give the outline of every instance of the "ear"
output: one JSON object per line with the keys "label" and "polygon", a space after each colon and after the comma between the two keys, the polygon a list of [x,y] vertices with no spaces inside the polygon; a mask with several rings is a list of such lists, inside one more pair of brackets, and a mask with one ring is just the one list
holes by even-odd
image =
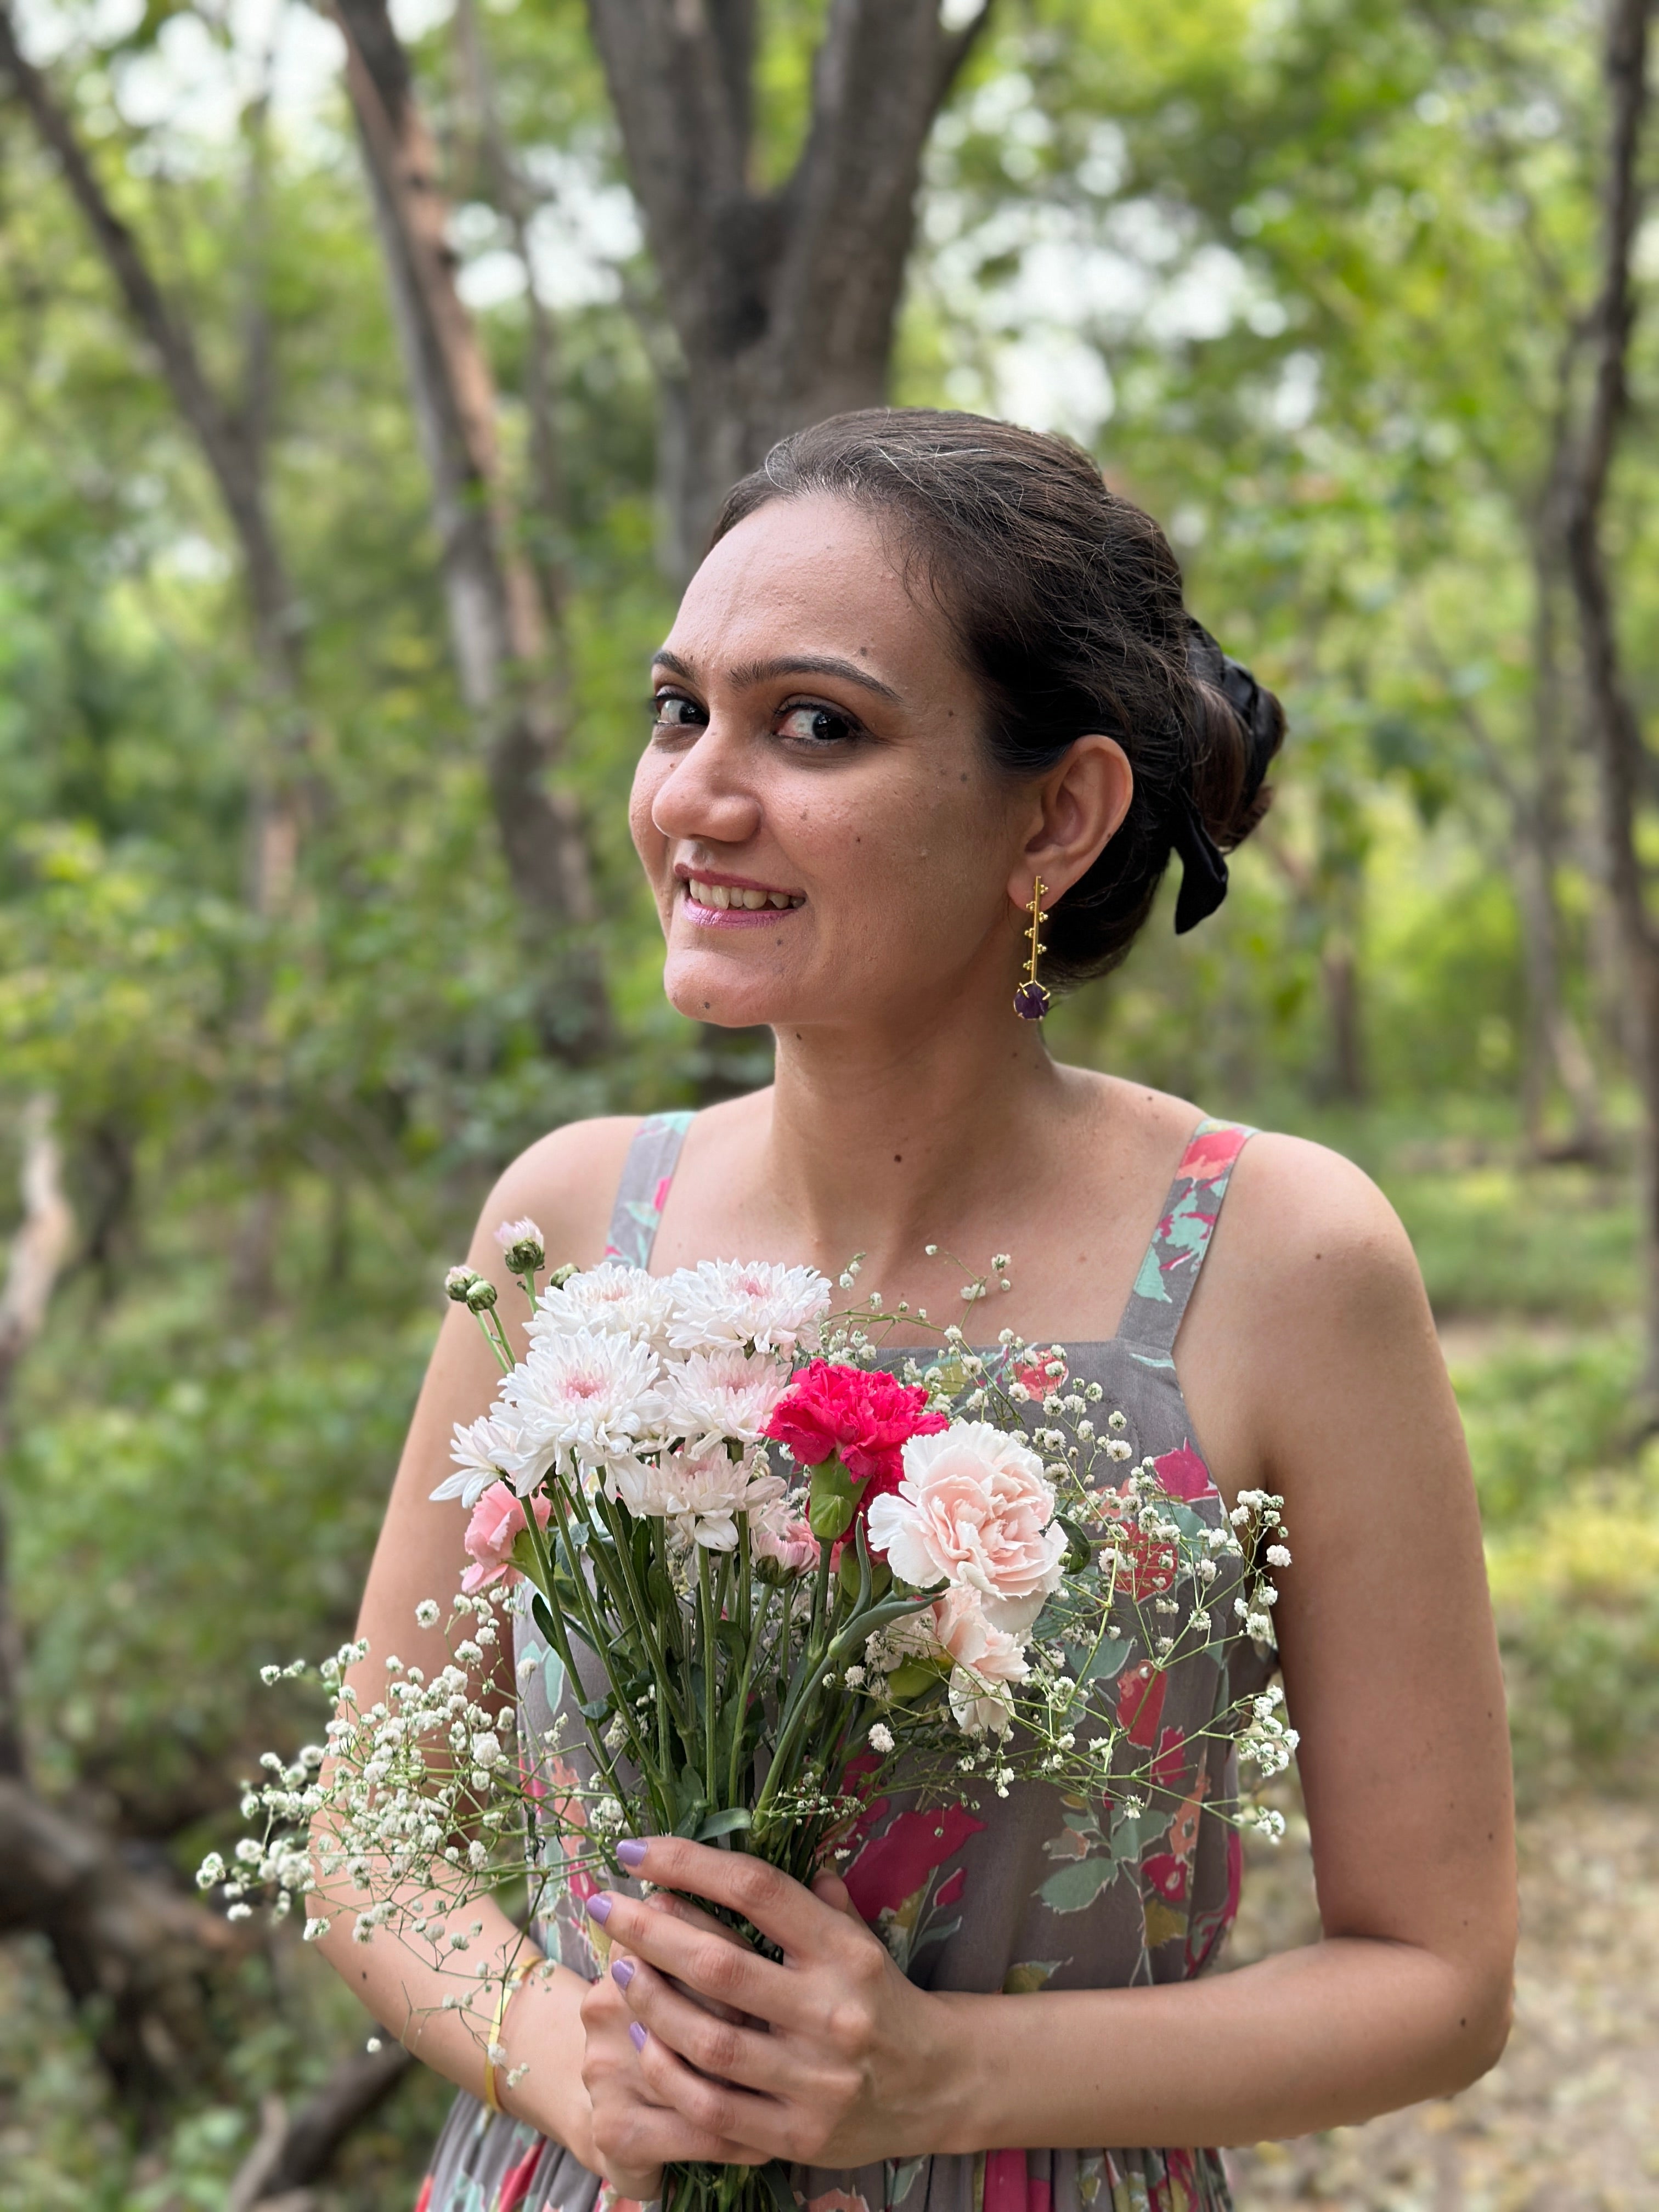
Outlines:
{"label": "ear", "polygon": [[1087,871],[1123,823],[1134,793],[1133,771],[1121,743],[1097,732],[1080,737],[1030,793],[1030,830],[1007,888],[1015,907],[1030,906],[1034,879],[1042,877],[1048,902],[1058,901]]}

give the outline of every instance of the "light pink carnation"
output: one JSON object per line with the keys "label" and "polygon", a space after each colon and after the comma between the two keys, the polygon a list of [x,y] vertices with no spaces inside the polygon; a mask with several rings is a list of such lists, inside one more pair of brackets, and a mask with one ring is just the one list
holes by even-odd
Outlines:
{"label": "light pink carnation", "polygon": [[942,1579],[978,1592],[988,1624],[1017,1636],[1034,1622],[1046,1596],[1060,1582],[1066,1539],[1054,1522],[1054,1495],[1036,1453],[1021,1440],[983,1422],[956,1421],[943,1434],[914,1437],[903,1446],[904,1478],[896,1494],[873,1501],[868,1523],[872,1548],[884,1553],[896,1577],[922,1589]]}
{"label": "light pink carnation", "polygon": [[1000,1684],[1023,1681],[1029,1676],[1024,1638],[994,1626],[986,1617],[983,1600],[975,1589],[960,1585],[950,1589],[933,1606],[933,1626],[939,1645],[958,1666],[969,1670],[983,1682]]}
{"label": "light pink carnation", "polygon": [[[474,1563],[465,1571],[460,1588],[470,1595],[506,1575],[509,1582],[520,1579],[520,1571],[510,1564],[514,1540],[527,1526],[524,1504],[505,1482],[497,1482],[485,1492],[474,1508],[464,1537],[465,1548]],[[539,1494],[532,1500],[538,1525],[545,1529],[552,1510],[550,1499]]]}

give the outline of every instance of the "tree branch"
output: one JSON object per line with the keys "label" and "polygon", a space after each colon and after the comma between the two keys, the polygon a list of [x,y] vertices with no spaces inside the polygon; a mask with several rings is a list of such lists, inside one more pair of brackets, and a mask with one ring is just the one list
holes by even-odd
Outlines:
{"label": "tree branch", "polygon": [[226,2212],[277,2212],[277,2206],[322,2178],[352,2132],[383,2105],[416,2063],[399,2043],[386,2042],[377,2052],[360,2051],[336,2068],[329,2082],[290,2115],[276,2096],[264,2100],[258,2139],[233,2179],[226,2201]]}

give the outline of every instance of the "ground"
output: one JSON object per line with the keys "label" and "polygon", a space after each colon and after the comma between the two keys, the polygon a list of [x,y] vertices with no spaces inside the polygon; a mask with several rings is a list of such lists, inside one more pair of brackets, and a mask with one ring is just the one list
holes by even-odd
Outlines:
{"label": "ground", "polygon": [[[1588,1796],[1528,1815],[1520,1827],[1522,1921],[1514,2030],[1504,2057],[1488,2076],[1462,2094],[1354,2127],[1285,2144],[1265,2144],[1231,2159],[1238,2212],[1291,2205],[1328,2212],[1649,2212],[1659,2204],[1659,1807]],[[1310,1939],[1318,1933],[1304,1829],[1279,1847],[1254,1846],[1233,1963]]]}

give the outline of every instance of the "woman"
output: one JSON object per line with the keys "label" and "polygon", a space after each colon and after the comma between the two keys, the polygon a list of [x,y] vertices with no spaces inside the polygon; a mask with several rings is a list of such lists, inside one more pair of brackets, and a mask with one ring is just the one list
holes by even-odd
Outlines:
{"label": "woman", "polygon": [[[631,1853],[651,1891],[563,1899],[553,1922],[564,1965],[514,1996],[493,2079],[435,1974],[385,1936],[331,1953],[372,2010],[463,2089],[421,2199],[426,2212],[588,2211],[599,2192],[649,2200],[668,2160],[791,2160],[811,2212],[1224,2206],[1219,2146],[1303,2133],[1460,2088],[1495,2063],[1507,2033],[1515,1915],[1507,1736],[1474,1497],[1457,1418],[1411,1249],[1387,1204],[1356,1169],[1311,1144],[1206,1122],[1188,1103],[1051,1060],[1021,981],[1033,890],[1045,886],[1043,981],[1055,988],[1114,965],[1144,921],[1172,851],[1183,868],[1177,928],[1219,902],[1230,848],[1259,817],[1279,711],[1183,611],[1179,569],[1159,530],[1068,446],[970,416],[902,410],[845,416],[787,441],[732,492],[653,672],[653,725],[633,788],[632,834],[661,911],[669,999],[692,1018],[775,1032],[775,1085],[695,1117],[597,1121],[556,1130],[509,1168],[484,1207],[471,1262],[504,1285],[494,1225],[529,1214],[556,1260],[617,1252],[661,1272],[714,1255],[810,1263],[835,1277],[856,1249],[888,1304],[942,1307],[953,1291],[927,1249],[1015,1255],[997,1322],[1066,1346],[1204,1513],[1217,1520],[1247,1487],[1282,1492],[1294,1548],[1277,1620],[1312,1834],[1324,1939],[1233,1974],[1210,1973],[1237,1901],[1237,1840],[1206,1806],[1230,1781],[1223,1753],[1183,1764],[1213,1694],[1176,1667],[1142,1692],[1141,1737],[1176,1770],[1182,1810],[1117,1880],[1082,1814],[1033,1785],[975,1820],[875,1808],[859,1856],[808,1891],[739,1856],[663,1838]],[[361,1626],[373,1650],[442,1663],[410,1637],[416,1602],[457,1586],[460,1516],[428,1504],[453,1424],[484,1408],[496,1378],[470,1316],[456,1310],[433,1358],[374,1564]],[[781,1966],[739,1948],[676,1892],[738,1905],[782,1948]],[[514,1932],[492,1912],[480,1948],[504,1954]],[[476,2101],[525,2065],[500,2114]]]}

